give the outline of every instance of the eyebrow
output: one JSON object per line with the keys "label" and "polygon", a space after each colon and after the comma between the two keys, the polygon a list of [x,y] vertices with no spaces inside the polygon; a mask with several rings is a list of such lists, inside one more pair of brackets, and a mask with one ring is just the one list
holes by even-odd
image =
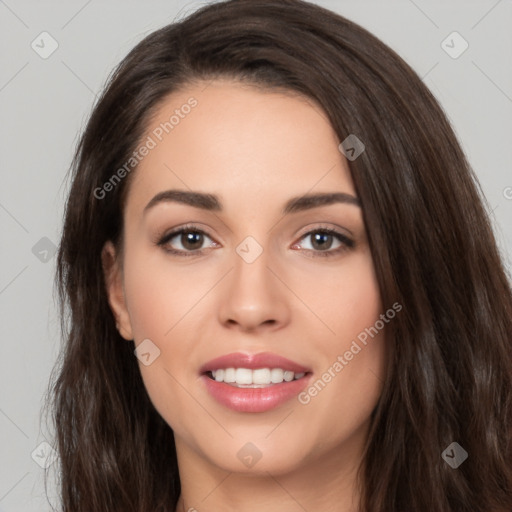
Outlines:
{"label": "eyebrow", "polygon": [[[222,206],[218,196],[213,194],[178,190],[166,190],[155,195],[144,208],[143,214],[158,204],[168,202],[175,202],[210,211],[222,211]],[[292,198],[287,201],[282,211],[283,216],[288,214],[337,203],[348,204],[361,207],[360,199],[350,194],[342,192],[335,193],[322,193],[310,194]]]}

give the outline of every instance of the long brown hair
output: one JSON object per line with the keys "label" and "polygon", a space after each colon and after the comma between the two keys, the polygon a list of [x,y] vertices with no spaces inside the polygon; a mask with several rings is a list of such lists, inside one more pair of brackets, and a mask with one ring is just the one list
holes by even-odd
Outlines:
{"label": "long brown hair", "polygon": [[[63,512],[125,512],[174,511],[181,490],[172,430],[155,410],[146,393],[132,346],[120,337],[107,301],[100,254],[107,239],[121,245],[123,204],[133,171],[102,199],[97,192],[130,157],[143,136],[150,116],[167,95],[195,81],[224,77],[305,95],[322,106],[341,142],[352,133],[365,143],[365,152],[348,164],[363,211],[384,310],[397,301],[404,309],[387,328],[392,342],[387,379],[374,415],[364,457],[362,512],[483,512],[512,509],[512,293],[490,225],[484,199],[474,175],[439,104],[414,71],[397,54],[360,26],[319,6],[297,0],[233,0],[205,6],[183,20],[153,32],[137,45],[117,67],[98,101],[78,145],[71,172],[72,179],[59,251],[57,278],[64,342],[47,398],[54,422],[60,471],[60,496]],[[456,470],[446,463],[441,453],[455,441],[470,455]]]}

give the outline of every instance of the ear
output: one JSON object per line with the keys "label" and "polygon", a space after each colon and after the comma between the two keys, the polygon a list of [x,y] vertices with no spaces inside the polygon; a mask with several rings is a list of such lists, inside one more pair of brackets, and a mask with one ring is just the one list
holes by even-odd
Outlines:
{"label": "ear", "polygon": [[101,256],[105,282],[109,305],[116,320],[116,325],[122,337],[128,340],[134,340],[133,333],[129,315],[126,305],[123,282],[123,277],[115,247],[111,241],[107,241],[103,247]]}

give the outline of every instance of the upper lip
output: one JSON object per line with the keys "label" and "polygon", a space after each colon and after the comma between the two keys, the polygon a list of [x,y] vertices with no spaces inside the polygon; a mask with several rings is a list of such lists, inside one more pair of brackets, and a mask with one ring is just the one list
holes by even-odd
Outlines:
{"label": "upper lip", "polygon": [[219,369],[230,368],[245,368],[249,369],[270,368],[280,368],[286,371],[292,371],[295,373],[306,373],[311,370],[291,360],[279,355],[273,353],[265,352],[254,354],[237,352],[224,355],[211,360],[204,364],[200,369],[200,374]]}

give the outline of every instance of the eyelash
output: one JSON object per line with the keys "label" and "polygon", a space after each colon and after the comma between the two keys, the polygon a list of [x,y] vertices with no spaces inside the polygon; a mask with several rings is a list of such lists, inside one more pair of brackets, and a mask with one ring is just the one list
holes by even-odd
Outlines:
{"label": "eyelash", "polygon": [[[166,246],[173,238],[184,233],[192,233],[205,235],[211,239],[207,232],[193,225],[186,225],[164,235],[157,243],[158,246],[162,247],[165,252],[181,257],[190,257],[203,254],[204,249],[189,251],[177,250]],[[314,257],[318,256],[323,257],[332,257],[341,253],[354,247],[354,241],[343,234],[331,228],[325,227],[320,227],[302,235],[299,241],[310,235],[320,233],[334,236],[341,242],[341,246],[333,250],[321,251],[317,251],[310,249],[304,250],[315,253]]]}

